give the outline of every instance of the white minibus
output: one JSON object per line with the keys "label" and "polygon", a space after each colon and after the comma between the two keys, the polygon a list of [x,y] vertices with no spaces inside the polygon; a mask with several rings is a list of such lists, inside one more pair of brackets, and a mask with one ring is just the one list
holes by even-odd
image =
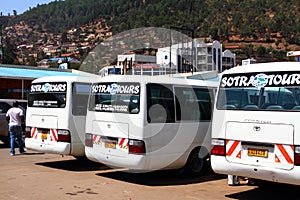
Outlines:
{"label": "white minibus", "polygon": [[103,67],[100,71],[99,69],[99,74],[102,78],[104,76],[115,75],[119,75],[123,74],[123,67],[119,66],[105,66],[107,67]]}
{"label": "white minibus", "polygon": [[126,75],[124,76],[113,76],[101,78],[101,82],[93,83],[90,95],[86,121],[85,151],[87,158],[93,161],[102,163],[112,167],[116,167],[125,168],[130,171],[135,172],[142,172],[165,169],[184,169],[186,174],[202,174],[205,170],[208,163],[210,144],[211,113],[213,104],[214,95],[218,82],[208,82],[201,80],[190,80],[183,78],[171,78],[167,76],[148,76]]}
{"label": "white minibus", "polygon": [[27,132],[25,140],[25,145],[27,149],[33,150],[39,152],[66,155],[71,155],[78,158],[85,157],[84,148],[84,139],[87,104],[90,89],[92,81],[91,77],[76,75],[72,76],[49,76],[36,79],[32,82],[30,92],[28,96],[28,104],[26,116],[26,128]]}
{"label": "white minibus", "polygon": [[264,63],[254,64],[236,67],[223,72],[218,89],[212,125],[212,139],[211,162],[212,169],[217,173],[239,176],[268,181],[291,184],[300,185],[300,79],[300,62],[273,62],[271,63]]}

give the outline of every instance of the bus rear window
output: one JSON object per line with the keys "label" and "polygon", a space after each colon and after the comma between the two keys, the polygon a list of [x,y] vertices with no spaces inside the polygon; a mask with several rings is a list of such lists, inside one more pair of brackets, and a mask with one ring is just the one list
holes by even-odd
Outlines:
{"label": "bus rear window", "polygon": [[257,88],[253,88],[247,87],[249,88],[220,88],[217,103],[217,108],[222,109],[255,110],[289,110],[293,111],[295,110],[299,110],[300,106],[300,101],[299,95],[300,97],[300,88],[296,87],[275,87]]}
{"label": "bus rear window", "polygon": [[52,108],[64,108],[66,105],[66,94],[62,94],[50,93],[48,94],[29,94],[28,99],[28,106],[31,107],[35,107]]}
{"label": "bus rear window", "polygon": [[64,108],[66,105],[66,96],[67,86],[66,82],[46,82],[44,83],[33,83],[31,86],[31,90],[28,96],[28,107],[33,107],[52,108]]}
{"label": "bus rear window", "polygon": [[126,113],[135,114],[139,113],[140,107],[140,84],[136,83],[96,83],[98,84],[93,84],[90,97],[89,104],[89,110],[94,111],[103,112]]}

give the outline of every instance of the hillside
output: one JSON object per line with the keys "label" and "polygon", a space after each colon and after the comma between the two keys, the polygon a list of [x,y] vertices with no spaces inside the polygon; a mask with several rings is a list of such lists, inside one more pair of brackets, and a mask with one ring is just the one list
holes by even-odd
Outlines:
{"label": "hillside", "polygon": [[210,0],[203,1],[195,0],[181,0],[177,1],[169,0],[115,0],[111,1],[103,0],[67,0],[63,1],[59,0],[45,5],[40,5],[28,11],[21,15],[7,17],[1,16],[0,22],[4,27],[13,26],[21,22],[34,31],[35,35],[30,39],[34,42],[44,37],[45,33],[50,34],[62,35],[72,29],[81,27],[100,22],[99,30],[104,29],[111,31],[114,34],[127,30],[142,27],[163,27],[167,28],[171,26],[182,27],[187,27],[194,31],[194,37],[201,38],[210,38],[213,40],[217,40],[226,45],[236,45],[238,44],[244,48],[253,45],[255,50],[260,46],[286,52],[289,50],[299,50],[300,42],[300,37],[299,33],[300,27],[300,2],[295,0],[285,2],[277,0],[230,0],[226,1]]}

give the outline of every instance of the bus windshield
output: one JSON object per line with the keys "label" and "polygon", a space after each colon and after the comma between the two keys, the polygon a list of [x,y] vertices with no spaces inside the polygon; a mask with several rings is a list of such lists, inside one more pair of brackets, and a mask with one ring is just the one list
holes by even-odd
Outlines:
{"label": "bus windshield", "polygon": [[52,83],[32,83],[31,88],[31,90],[28,96],[28,107],[33,107],[52,108],[64,108],[66,105],[66,96],[67,86],[66,82],[54,82]]}
{"label": "bus windshield", "polygon": [[90,97],[89,106],[90,111],[108,112],[121,113],[126,113],[135,114],[139,113],[140,103],[140,83],[98,83],[93,85]]}

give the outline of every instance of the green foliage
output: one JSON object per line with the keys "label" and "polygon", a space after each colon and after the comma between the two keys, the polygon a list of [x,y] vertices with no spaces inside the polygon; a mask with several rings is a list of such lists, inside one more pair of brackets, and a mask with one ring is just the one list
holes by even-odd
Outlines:
{"label": "green foliage", "polygon": [[263,46],[258,46],[256,50],[257,55],[262,56],[266,54],[267,53],[267,49]]}
{"label": "green foliage", "polygon": [[[288,38],[289,44],[300,44],[299,32],[300,28],[299,1],[291,1],[285,2],[277,0],[231,0],[227,1],[211,0],[201,1],[203,0],[148,0],[144,1],[138,0],[114,0],[110,1],[104,0],[58,0],[45,5],[41,5],[11,19],[10,23],[23,20],[32,25],[37,25],[42,29],[55,33],[62,33],[69,29],[76,27],[101,19],[106,19],[108,25],[112,27],[113,34],[135,28],[146,27],[157,27],[184,26],[189,28],[195,30],[195,37],[211,35],[214,38],[228,39],[228,35],[239,34],[245,38],[269,38],[271,33],[282,33],[284,37]],[[7,24],[7,21],[3,23]]]}

